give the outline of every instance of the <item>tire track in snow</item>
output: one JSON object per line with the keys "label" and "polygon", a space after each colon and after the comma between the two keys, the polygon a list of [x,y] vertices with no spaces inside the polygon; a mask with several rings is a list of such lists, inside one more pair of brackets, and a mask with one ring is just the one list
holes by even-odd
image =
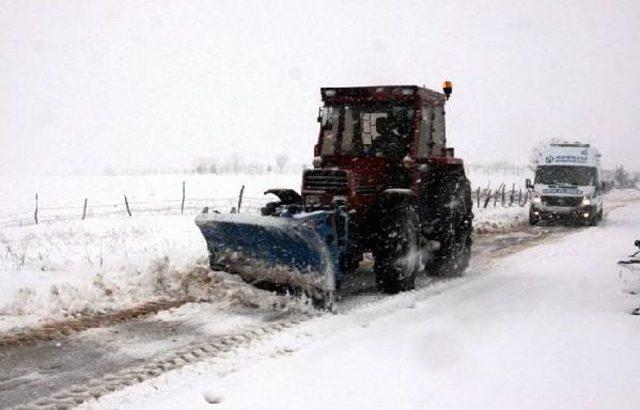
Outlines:
{"label": "tire track in snow", "polygon": [[295,326],[305,321],[321,315],[321,313],[314,313],[284,319],[239,333],[221,336],[204,342],[194,344],[174,352],[159,357],[141,365],[126,368],[91,380],[86,383],[73,385],[50,395],[36,399],[27,404],[14,407],[18,409],[71,409],[87,401],[158,376],[168,371],[174,370],[205,360],[211,360],[223,354],[251,343],[262,338]]}
{"label": "tire track in snow", "polygon": [[132,308],[120,310],[108,313],[94,313],[62,321],[55,322],[36,327],[29,328],[16,332],[12,332],[0,335],[0,348],[5,348],[36,343],[42,341],[47,341],[66,336],[72,333],[84,331],[93,328],[109,326],[118,323],[160,312],[161,311],[181,306],[187,303],[194,302],[194,298],[187,298],[176,300],[164,300],[145,303]]}

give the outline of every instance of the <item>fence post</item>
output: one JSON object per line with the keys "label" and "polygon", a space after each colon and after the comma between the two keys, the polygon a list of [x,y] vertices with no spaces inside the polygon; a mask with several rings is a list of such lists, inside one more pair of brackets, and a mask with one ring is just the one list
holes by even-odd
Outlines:
{"label": "fence post", "polygon": [[129,205],[128,200],[126,194],[124,194],[124,199],[127,212],[130,217],[132,216]]}
{"label": "fence post", "polygon": [[36,193],[35,196],[35,208],[34,217],[35,223],[37,226],[38,222],[38,193]]}
{"label": "fence post", "polygon": [[82,218],[80,219],[85,220],[86,216],[87,207],[88,199],[86,198],[85,197],[84,201],[82,217]]}
{"label": "fence post", "polygon": [[182,181],[182,193],[181,210],[181,214],[185,213],[184,212],[185,198],[185,190],[186,192],[185,185],[185,181]]}
{"label": "fence post", "polygon": [[515,183],[513,183],[511,192],[510,196],[509,207],[513,206],[513,205],[515,198]]}
{"label": "fence post", "polygon": [[504,184],[502,185],[501,198],[501,206],[504,207],[505,207],[506,198],[505,195],[505,191],[506,185]]}
{"label": "fence post", "polygon": [[523,206],[522,199],[522,188],[519,188],[518,201],[518,205],[522,207]]}
{"label": "fence post", "polygon": [[246,186],[242,185],[239,195],[237,207],[237,213],[240,213],[243,197],[243,194],[245,187]]}
{"label": "fence post", "polygon": [[487,192],[487,196],[484,203],[484,208],[487,208],[489,201],[490,203],[491,195],[491,190],[490,188]]}

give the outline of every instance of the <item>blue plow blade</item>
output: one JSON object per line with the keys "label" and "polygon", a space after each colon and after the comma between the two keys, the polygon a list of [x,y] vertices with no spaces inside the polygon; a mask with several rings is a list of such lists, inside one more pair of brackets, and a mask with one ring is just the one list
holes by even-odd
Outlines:
{"label": "blue plow blade", "polygon": [[314,296],[321,296],[328,292],[333,292],[344,277],[340,269],[340,251],[331,219],[333,213],[329,211],[315,211],[283,216],[264,216],[237,214],[200,213],[195,221],[207,242],[212,265],[237,274],[252,283],[268,283],[289,285],[306,291]]}

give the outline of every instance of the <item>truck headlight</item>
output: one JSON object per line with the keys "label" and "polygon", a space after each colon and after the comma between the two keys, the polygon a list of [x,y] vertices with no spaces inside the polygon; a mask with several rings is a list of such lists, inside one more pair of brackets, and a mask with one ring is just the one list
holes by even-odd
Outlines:
{"label": "truck headlight", "polygon": [[584,196],[582,201],[582,205],[584,206],[587,205],[591,205],[591,198],[587,196]]}
{"label": "truck headlight", "polygon": [[540,203],[542,202],[541,195],[539,193],[535,192],[533,194],[533,203]]}

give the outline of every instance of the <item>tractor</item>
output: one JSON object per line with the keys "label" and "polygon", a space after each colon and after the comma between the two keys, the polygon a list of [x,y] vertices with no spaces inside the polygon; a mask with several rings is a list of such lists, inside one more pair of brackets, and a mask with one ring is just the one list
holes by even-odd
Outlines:
{"label": "tractor", "polygon": [[445,82],[442,93],[416,86],[327,87],[321,89],[322,105],[318,112],[319,134],[314,150],[313,168],[303,171],[301,193],[291,189],[271,189],[265,192],[278,198],[262,208],[262,215],[222,214],[205,208],[195,219],[207,242],[211,268],[239,274],[246,280],[257,285],[269,284],[303,291],[315,300],[332,303],[343,284],[358,268],[366,252],[372,254],[376,285],[382,292],[395,293],[415,288],[416,275],[459,275],[468,267],[472,242],[472,202],[470,185],[461,159],[455,157],[453,148],[447,146],[445,123],[445,105],[452,92],[451,83]]}

